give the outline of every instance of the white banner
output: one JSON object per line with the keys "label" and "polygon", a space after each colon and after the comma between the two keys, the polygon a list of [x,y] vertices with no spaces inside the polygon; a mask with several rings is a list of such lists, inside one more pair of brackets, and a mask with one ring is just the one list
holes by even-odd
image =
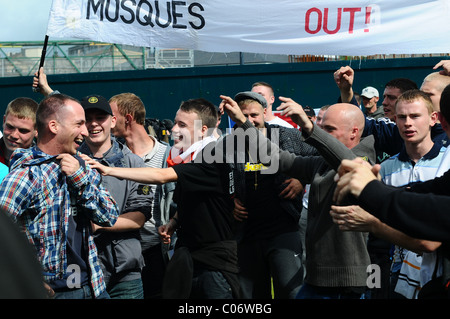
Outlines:
{"label": "white banner", "polygon": [[144,47],[193,49],[214,52],[248,52],[272,54],[356,55],[450,53],[450,13],[448,0],[317,0],[313,1],[299,0],[117,0],[53,0],[47,33],[51,38],[80,39]]}

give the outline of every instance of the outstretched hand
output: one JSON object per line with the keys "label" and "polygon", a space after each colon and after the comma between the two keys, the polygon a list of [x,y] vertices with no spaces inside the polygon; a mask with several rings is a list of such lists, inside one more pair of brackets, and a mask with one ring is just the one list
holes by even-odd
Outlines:
{"label": "outstretched hand", "polygon": [[233,122],[234,122],[239,126],[240,126],[245,123],[247,119],[236,102],[230,97],[223,95],[219,95],[222,100],[222,101],[219,106],[219,110],[221,113],[226,112]]}
{"label": "outstretched hand", "polygon": [[368,232],[372,232],[374,224],[379,220],[374,216],[369,213],[359,206],[355,205],[347,206],[338,206],[332,205],[330,213],[334,223],[338,225],[339,229],[343,231],[353,231]]}
{"label": "outstretched hand", "polygon": [[85,154],[80,154],[80,156],[85,162],[91,166],[91,168],[98,170],[103,176],[109,175],[109,167],[104,165],[93,159]]}
{"label": "outstretched hand", "polygon": [[290,116],[294,123],[295,123],[301,127],[304,132],[310,134],[313,128],[313,124],[304,111],[302,106],[290,98],[282,97],[280,95],[279,99],[283,102],[277,108],[278,111],[282,111],[281,115]]}

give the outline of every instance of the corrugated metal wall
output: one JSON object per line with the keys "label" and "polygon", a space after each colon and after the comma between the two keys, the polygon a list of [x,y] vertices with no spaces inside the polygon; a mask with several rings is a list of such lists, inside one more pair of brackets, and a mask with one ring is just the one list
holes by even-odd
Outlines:
{"label": "corrugated metal wall", "polygon": [[[100,94],[108,98],[115,94],[126,92],[132,92],[140,96],[146,106],[148,117],[173,119],[181,101],[192,98],[203,97],[218,105],[220,103],[219,94],[233,96],[238,92],[251,89],[251,84],[257,81],[265,81],[273,84],[277,96],[291,97],[301,104],[316,108],[335,102],[339,93],[333,79],[333,72],[342,66],[349,65],[356,71],[354,90],[360,92],[366,85],[374,86],[382,93],[386,82],[397,77],[406,77],[415,81],[420,86],[424,77],[433,71],[433,67],[441,58],[407,58],[405,59],[337,61],[329,62],[296,63],[210,67],[200,67],[180,69],[152,69],[148,70],[56,75],[47,77],[52,88],[77,98],[93,93]],[[8,102],[19,96],[31,97],[39,102],[42,98],[40,94],[31,92],[32,77],[0,78],[0,114],[3,114]]]}

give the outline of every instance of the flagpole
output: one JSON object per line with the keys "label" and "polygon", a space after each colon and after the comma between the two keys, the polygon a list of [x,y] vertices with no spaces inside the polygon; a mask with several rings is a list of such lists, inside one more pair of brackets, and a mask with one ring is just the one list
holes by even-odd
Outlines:
{"label": "flagpole", "polygon": [[[37,73],[37,78],[39,78],[39,76],[40,68],[43,67],[45,59],[47,46],[49,37],[50,36],[46,35],[44,41],[43,49],[42,50],[40,62],[39,67]],[[39,92],[40,90],[39,86],[35,87],[33,87],[33,92]]]}

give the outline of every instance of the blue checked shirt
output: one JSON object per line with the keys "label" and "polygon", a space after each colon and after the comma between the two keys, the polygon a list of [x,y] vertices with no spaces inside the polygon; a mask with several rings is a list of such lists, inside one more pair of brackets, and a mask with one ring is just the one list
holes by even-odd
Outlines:
{"label": "blue checked shirt", "polygon": [[80,222],[82,226],[83,245],[88,253],[88,260],[91,285],[95,296],[100,295],[106,289],[97,254],[97,250],[91,232],[90,221],[103,226],[112,226],[117,219],[118,211],[116,203],[101,184],[101,176],[97,171],[93,170],[78,157],[81,166],[73,175],[67,176],[62,172],[56,156],[52,156],[42,152],[36,147],[28,149],[20,149],[15,152],[11,161],[10,172],[4,179],[0,185],[0,208],[8,212],[21,227],[29,240],[35,248],[44,273],[44,280],[49,281],[64,278],[67,271],[67,241],[68,221],[71,214],[83,215]]}

